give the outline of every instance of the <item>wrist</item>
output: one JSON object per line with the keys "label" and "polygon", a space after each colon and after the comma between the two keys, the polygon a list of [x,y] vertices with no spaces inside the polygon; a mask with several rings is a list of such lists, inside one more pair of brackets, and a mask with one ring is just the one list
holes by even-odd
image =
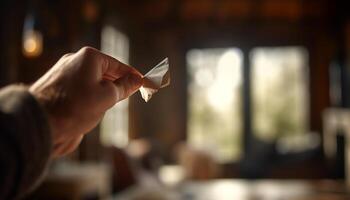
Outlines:
{"label": "wrist", "polygon": [[58,121],[54,115],[53,115],[51,107],[50,99],[48,95],[46,95],[42,92],[36,87],[35,86],[31,86],[28,90],[29,92],[36,100],[45,112],[46,114],[48,124],[50,128],[51,136],[53,145],[59,141],[59,126],[60,128]]}

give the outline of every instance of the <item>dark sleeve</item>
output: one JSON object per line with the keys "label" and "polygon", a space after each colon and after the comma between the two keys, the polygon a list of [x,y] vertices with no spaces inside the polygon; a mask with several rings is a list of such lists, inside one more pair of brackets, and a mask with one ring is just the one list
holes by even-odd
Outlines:
{"label": "dark sleeve", "polygon": [[45,113],[39,104],[24,86],[17,86],[10,86],[0,90],[0,199],[15,199],[22,197],[32,189],[33,189],[42,175],[50,157],[51,147],[51,137],[49,127]]}

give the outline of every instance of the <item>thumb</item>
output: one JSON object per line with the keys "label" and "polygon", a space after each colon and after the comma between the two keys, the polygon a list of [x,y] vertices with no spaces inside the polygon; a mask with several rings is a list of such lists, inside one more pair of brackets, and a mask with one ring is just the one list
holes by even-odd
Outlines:
{"label": "thumb", "polygon": [[141,75],[134,73],[130,73],[114,81],[114,85],[116,86],[117,102],[129,97],[131,95],[137,91],[142,85],[142,79]]}

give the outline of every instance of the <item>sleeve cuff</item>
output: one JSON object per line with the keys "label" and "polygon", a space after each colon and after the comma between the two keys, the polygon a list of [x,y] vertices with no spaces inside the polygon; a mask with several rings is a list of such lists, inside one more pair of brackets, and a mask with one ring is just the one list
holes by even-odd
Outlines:
{"label": "sleeve cuff", "polygon": [[9,122],[6,126],[11,128],[13,131],[9,132],[8,135],[16,144],[15,148],[19,151],[17,160],[20,165],[21,163],[16,194],[26,193],[29,189],[34,187],[42,175],[50,158],[52,146],[50,129],[47,117],[45,111],[33,96],[29,92],[27,87],[22,85],[13,85],[3,88],[0,92],[0,111],[10,118]]}

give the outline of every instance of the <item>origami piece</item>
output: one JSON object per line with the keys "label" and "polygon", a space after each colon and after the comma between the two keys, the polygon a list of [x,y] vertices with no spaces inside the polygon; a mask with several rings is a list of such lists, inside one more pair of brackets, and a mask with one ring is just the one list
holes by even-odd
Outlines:
{"label": "origami piece", "polygon": [[147,102],[151,99],[152,95],[158,91],[159,89],[167,86],[170,84],[170,80],[169,65],[168,58],[166,58],[158,64],[147,73],[144,75],[143,80],[143,84],[139,90],[141,94],[143,99]]}

